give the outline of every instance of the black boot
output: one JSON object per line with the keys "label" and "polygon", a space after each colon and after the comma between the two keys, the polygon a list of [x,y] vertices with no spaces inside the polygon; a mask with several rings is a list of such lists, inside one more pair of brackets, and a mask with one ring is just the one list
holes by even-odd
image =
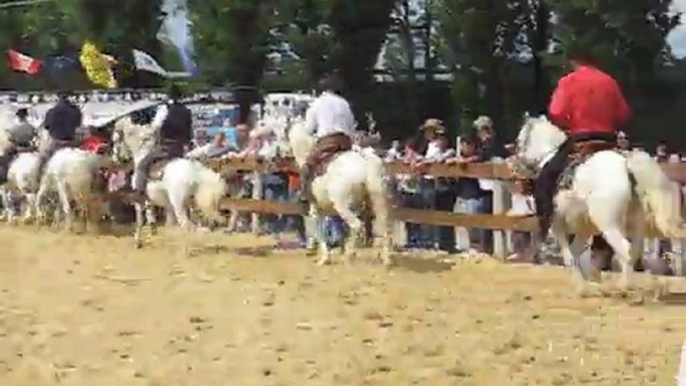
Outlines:
{"label": "black boot", "polygon": [[308,165],[301,167],[300,174],[300,188],[299,201],[304,211],[308,211],[311,200],[310,181],[310,173]]}

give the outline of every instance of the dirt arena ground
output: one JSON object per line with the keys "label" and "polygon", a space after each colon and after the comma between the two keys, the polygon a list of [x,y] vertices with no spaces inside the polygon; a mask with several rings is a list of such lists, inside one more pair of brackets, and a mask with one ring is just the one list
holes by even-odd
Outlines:
{"label": "dirt arena ground", "polygon": [[337,265],[321,268],[301,252],[265,254],[269,240],[243,236],[208,235],[188,243],[172,235],[160,236],[146,250],[134,251],[131,239],[72,235],[1,226],[0,239],[0,385],[178,386],[225,385],[238,386],[375,385],[674,385],[679,353],[686,332],[686,306],[672,306],[659,303],[634,304],[620,299],[580,299],[569,292],[572,287],[566,273],[560,268],[503,265],[490,259],[449,264],[419,259],[405,259],[392,271],[361,260],[352,267]]}

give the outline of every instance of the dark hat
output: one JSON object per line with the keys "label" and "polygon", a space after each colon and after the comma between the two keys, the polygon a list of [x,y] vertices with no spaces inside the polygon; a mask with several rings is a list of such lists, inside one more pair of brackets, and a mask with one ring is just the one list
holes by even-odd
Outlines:
{"label": "dark hat", "polygon": [[23,119],[27,117],[28,117],[29,113],[27,108],[19,108],[16,112],[15,114],[17,118]]}
{"label": "dark hat", "polygon": [[318,92],[332,92],[340,94],[343,89],[343,81],[341,77],[336,71],[332,73],[327,75],[322,78],[318,83]]}
{"label": "dark hat", "polygon": [[430,129],[435,131],[438,135],[439,134],[445,133],[445,128],[442,120],[434,118],[428,118],[420,128],[422,131]]}
{"label": "dark hat", "polygon": [[174,100],[178,100],[182,98],[183,98],[183,93],[180,86],[176,83],[172,83],[169,88],[167,94],[170,99]]}

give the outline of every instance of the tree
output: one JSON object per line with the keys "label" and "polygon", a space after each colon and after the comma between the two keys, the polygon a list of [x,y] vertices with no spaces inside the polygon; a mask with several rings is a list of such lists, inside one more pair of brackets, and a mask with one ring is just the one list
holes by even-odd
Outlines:
{"label": "tree", "polygon": [[159,78],[155,75],[144,73],[138,73],[132,63],[132,49],[139,49],[159,58],[162,51],[156,36],[161,24],[161,12],[162,0],[100,0],[96,1],[88,0],[78,0],[78,14],[81,25],[83,36],[97,43],[102,49],[118,58],[120,63],[115,69],[115,75],[120,86],[141,87],[159,84]]}
{"label": "tree", "polygon": [[562,73],[559,57],[564,57],[566,47],[579,44],[591,47],[602,68],[614,75],[619,79],[634,108],[633,125],[638,128],[648,126],[657,128],[658,135],[653,131],[647,140],[653,142],[663,129],[665,136],[672,135],[670,128],[673,123],[665,121],[662,125],[657,121],[669,115],[676,91],[676,87],[663,79],[660,75],[671,56],[671,49],[666,41],[666,36],[680,23],[680,14],[670,12],[672,0],[547,0],[552,12],[556,17],[556,22],[552,24],[553,36],[558,46],[557,60],[551,70],[555,71],[555,78]]}
{"label": "tree", "polygon": [[499,126],[510,126],[519,109],[507,105],[507,101],[516,101],[521,98],[508,97],[507,90],[513,73],[518,75],[521,65],[521,55],[529,48],[522,40],[526,19],[526,0],[445,0],[437,4],[437,15],[441,21],[440,36],[441,34],[440,49],[443,57],[453,70],[455,80],[453,87],[455,100],[462,111],[462,122],[469,122],[478,114],[489,114]]}
{"label": "tree", "polygon": [[233,86],[238,95],[242,122],[249,117],[251,103],[257,99],[254,90],[260,86],[268,61],[267,56],[273,49],[273,38],[271,31],[275,21],[275,0],[191,0],[188,4],[192,22],[192,27],[198,62],[204,77],[211,84],[217,86],[226,86],[228,81]]}

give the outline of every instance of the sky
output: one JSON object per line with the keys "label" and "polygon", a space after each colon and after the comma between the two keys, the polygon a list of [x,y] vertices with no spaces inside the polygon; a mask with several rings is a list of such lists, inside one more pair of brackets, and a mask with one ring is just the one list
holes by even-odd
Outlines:
{"label": "sky", "polygon": [[668,41],[672,47],[673,51],[676,56],[680,58],[686,56],[686,24],[683,22],[686,22],[686,0],[673,0],[673,6],[676,11],[684,12],[685,15],[682,18],[682,24],[673,30],[668,37]]}

